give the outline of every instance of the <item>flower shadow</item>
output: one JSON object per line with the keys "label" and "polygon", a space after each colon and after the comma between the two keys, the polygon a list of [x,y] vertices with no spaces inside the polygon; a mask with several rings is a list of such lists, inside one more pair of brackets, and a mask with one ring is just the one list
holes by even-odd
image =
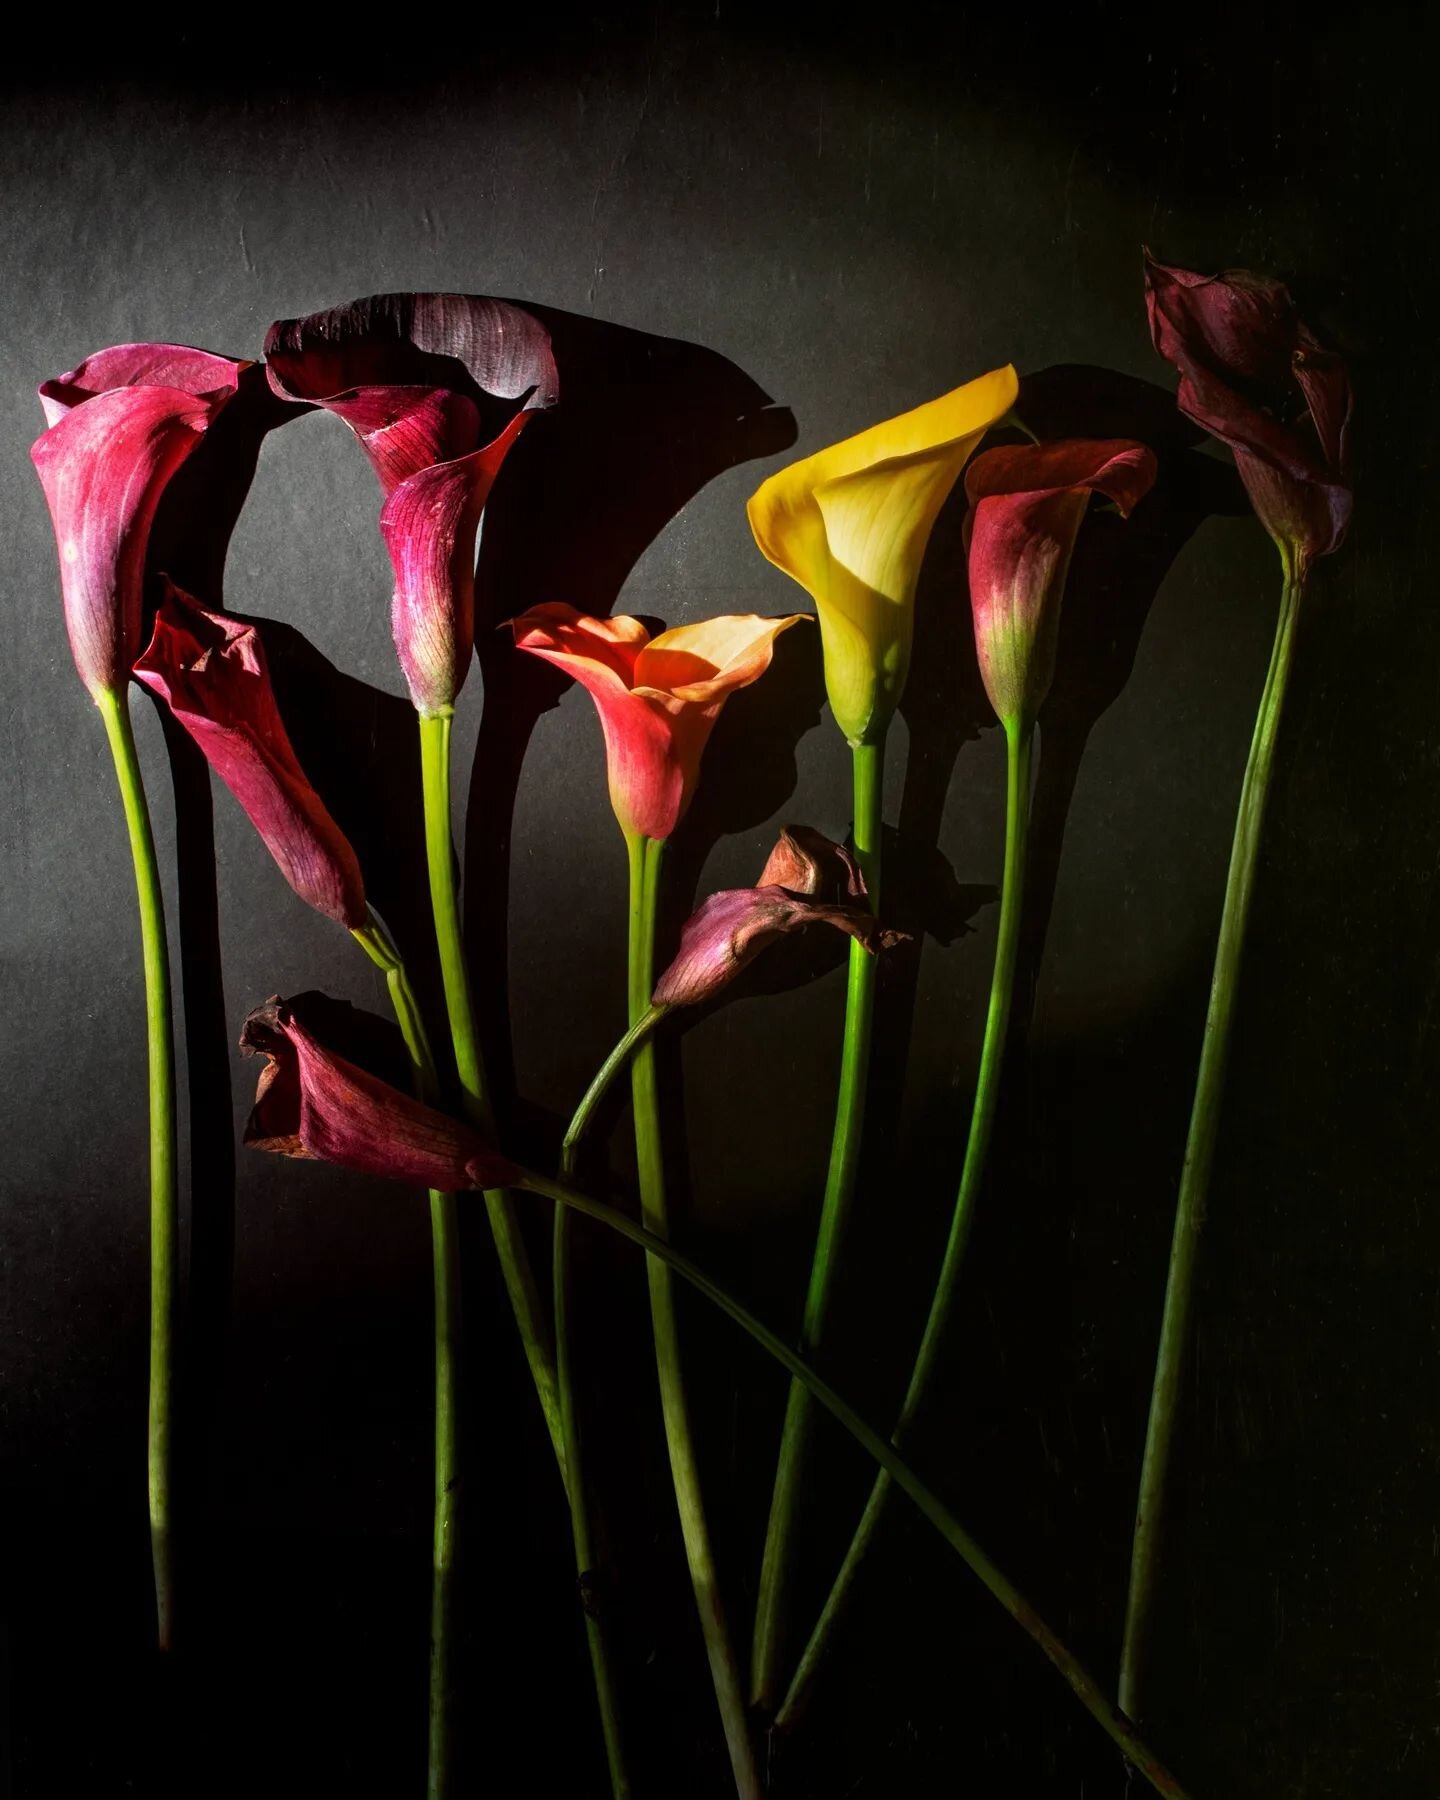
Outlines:
{"label": "flower shadow", "polygon": [[[560,376],[561,404],[526,430],[502,471],[483,533],[477,571],[477,649],[486,691],[468,798],[465,838],[465,922],[475,994],[492,1082],[504,1114],[515,1095],[513,1055],[503,1024],[508,1018],[508,880],[514,806],[526,750],[539,717],[556,705],[570,678],[515,649],[502,623],[533,605],[560,598],[596,616],[608,616],[631,569],[672,518],[714,477],[739,463],[776,453],[795,441],[795,420],[734,363],[709,348],[526,302],[549,330]],[[767,764],[767,792],[775,795],[775,778]]]}

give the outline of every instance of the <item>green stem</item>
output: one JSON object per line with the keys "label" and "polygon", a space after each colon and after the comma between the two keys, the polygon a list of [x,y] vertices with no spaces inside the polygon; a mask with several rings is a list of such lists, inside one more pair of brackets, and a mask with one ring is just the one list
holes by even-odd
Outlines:
{"label": "green stem", "polygon": [[1274,646],[1244,776],[1219,931],[1211,991],[1178,1198],[1136,1512],[1119,1681],[1120,1703],[1133,1716],[1139,1716],[1140,1691],[1158,1575],[1165,1497],[1188,1334],[1196,1257],[1214,1158],[1238,980],[1278,728],[1293,652],[1294,630],[1305,581],[1306,568],[1282,547],[1284,577]]}
{"label": "green stem", "polygon": [[129,713],[126,691],[100,693],[97,701],[113,757],[130,842],[140,917],[147,1014],[150,1175],[150,1360],[147,1434],[148,1454],[148,1499],[159,1647],[168,1651],[173,1641],[173,1581],[171,1520],[173,1355],[178,1227],[175,1072],[169,963],[160,881],[151,823]]}
{"label": "green stem", "polygon": [[[996,1116],[1014,986],[1022,910],[1031,785],[1032,724],[1018,720],[1007,722],[1007,806],[1003,882],[990,996],[966,1150],[952,1220],[935,1292],[892,1438],[897,1447],[902,1443],[930,1385],[951,1316],[974,1218]],[[892,1481],[882,1469],[875,1482],[860,1523],[775,1721],[780,1729],[793,1724],[805,1702],[883,1514]]]}
{"label": "green stem", "polygon": [[[427,858],[432,902],[453,1051],[467,1119],[488,1136],[493,1137],[494,1120],[486,1089],[459,911],[451,830],[450,745],[452,710],[419,717]],[[502,1189],[485,1192],[485,1201],[503,1276],[547,1427],[564,1480],[565,1468],[553,1344],[513,1202]]]}
{"label": "green stem", "polygon": [[[663,1419],[684,1545],[736,1787],[740,1800],[759,1800],[762,1788],[749,1730],[738,1665],[731,1643],[704,1509],[688,1401],[683,1377],[674,1286],[667,1264],[651,1258],[647,1271]],[[650,1008],[654,981],[654,937],[664,843],[627,832],[630,870],[629,1005],[631,1024],[637,1025]],[[632,1091],[641,1211],[645,1227],[657,1237],[667,1238],[669,1229],[653,1040],[645,1039],[632,1057]]]}
{"label": "green stem", "polygon": [[669,1007],[650,1005],[634,1022],[612,1050],[589,1086],[574,1113],[562,1145],[561,1169],[567,1176],[572,1173],[580,1141],[592,1122],[594,1114],[617,1077],[624,1071],[634,1053],[667,1014]]}
{"label": "green stem", "polygon": [[[803,1314],[800,1347],[803,1354],[813,1358],[821,1347],[842,1245],[853,1209],[863,1126],[878,959],[853,940],[849,950],[847,998],[842,1056],[829,1166]],[[753,1704],[768,1713],[779,1695],[803,1472],[813,1421],[813,1403],[806,1385],[795,1381],[789,1388],[762,1560],[752,1647],[751,1682]],[[879,908],[884,742],[853,746],[854,844],[872,910]]]}
{"label": "green stem", "polygon": [[[462,1325],[458,1212],[454,1194],[429,1190],[434,1294],[434,1423],[431,1627],[427,1796],[439,1800],[452,1793],[452,1701],[450,1655],[451,1629],[455,1608],[455,1565],[460,1509],[460,1383],[462,1368]],[[392,1006],[412,1063],[417,1096],[431,1105],[440,1102],[438,1076],[420,1007],[397,949],[372,911],[368,924],[352,933],[374,963],[384,971]]]}
{"label": "green stem", "polygon": [[906,1494],[1015,1622],[1030,1636],[1114,1743],[1164,1800],[1187,1800],[1183,1789],[1145,1744],[1131,1722],[1116,1709],[1093,1678],[899,1453],[798,1355],[670,1243],[612,1207],[567,1185],[526,1171],[519,1185],[594,1219],[646,1251],[650,1260],[673,1271],[720,1309],[796,1380],[830,1413]]}

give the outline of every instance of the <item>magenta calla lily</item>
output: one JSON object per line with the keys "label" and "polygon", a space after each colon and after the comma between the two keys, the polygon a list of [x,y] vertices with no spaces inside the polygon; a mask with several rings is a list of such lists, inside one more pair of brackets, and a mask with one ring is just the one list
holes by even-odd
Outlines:
{"label": "magenta calla lily", "polygon": [[417,1101],[337,1054],[309,1029],[301,1016],[303,1004],[274,997],[248,1015],[239,1042],[243,1051],[267,1057],[244,1138],[247,1145],[291,1157],[325,1161],[355,1172],[397,1180],[408,1185],[448,1192],[505,1185],[517,1178],[518,1170],[467,1125]]}
{"label": "magenta calla lily", "polygon": [[93,698],[122,691],[140,646],[146,547],[155,512],[170,477],[195,448],[209,424],[233,396],[246,363],[198,349],[164,344],[131,344],[101,350],[70,371],[41,385],[39,396],[49,427],[30,452],[49,505],[57,543],[67,630],[77,670]]}
{"label": "magenta calla lily", "polygon": [[134,666],[135,678],[164,701],[245,811],[291,887],[305,902],[353,930],[368,918],[364,884],[355,852],[305,775],[292,746],[277,705],[258,628],[202,606],[171,584],[156,614],[151,641]]}
{"label": "magenta calla lily", "polygon": [[867,903],[864,881],[849,851],[806,826],[785,827],[754,888],[716,892],[703,902],[682,929],[678,953],[657,984],[651,1000],[656,1007],[689,1006],[711,1000],[768,946],[781,937],[816,923],[828,924],[856,940],[870,953],[898,942],[903,934],[882,929]]}
{"label": "magenta calla lily", "polygon": [[987,694],[1001,723],[1033,721],[1053,681],[1061,602],[1074,543],[1093,495],[1102,495],[1126,516],[1154,482],[1157,466],[1152,451],[1140,444],[1122,440],[1068,440],[1059,442],[997,448],[980,455],[966,473],[966,491],[972,507],[967,522],[970,594],[978,659]]}
{"label": "magenta calla lily", "polygon": [[1179,372],[1179,410],[1229,446],[1256,513],[1273,538],[1309,559],[1334,552],[1345,538],[1353,507],[1348,445],[1353,393],[1342,358],[1324,348],[1301,318],[1287,287],[1273,278],[1237,269],[1210,276],[1158,262],[1145,252],[1146,302],[1155,350]]}
{"label": "magenta calla lily", "polygon": [[395,575],[391,630],[412,701],[423,715],[432,716],[451,708],[468,674],[473,649],[475,545],[484,506],[508,451],[535,410],[555,404],[559,381],[547,331],[533,315],[505,301],[453,294],[388,294],[272,325],[266,339],[268,378],[279,397],[320,406],[346,421],[364,449],[386,495],[379,522]]}

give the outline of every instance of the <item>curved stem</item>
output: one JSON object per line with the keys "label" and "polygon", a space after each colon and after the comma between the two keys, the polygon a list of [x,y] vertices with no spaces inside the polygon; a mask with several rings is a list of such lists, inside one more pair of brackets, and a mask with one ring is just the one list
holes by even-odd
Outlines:
{"label": "curved stem", "polygon": [[572,1173],[580,1141],[591,1124],[594,1114],[618,1076],[623,1073],[634,1053],[667,1014],[669,1007],[650,1005],[630,1026],[603,1063],[575,1110],[562,1145],[561,1170],[567,1176]]}
{"label": "curved stem", "polygon": [[[493,1136],[493,1117],[485,1083],[459,911],[451,828],[450,753],[451,709],[435,715],[419,715],[427,861],[431,895],[453,1051],[467,1119],[488,1136]],[[556,1381],[554,1347],[512,1199],[502,1190],[486,1190],[485,1201],[504,1279],[532,1377],[563,1477],[565,1468]]]}
{"label": "curved stem", "polygon": [[[1013,995],[1022,912],[1031,784],[1030,778],[1033,726],[1026,721],[1007,722],[1007,807],[1003,881],[990,995],[965,1157],[941,1269],[915,1361],[891,1440],[899,1447],[923,1401],[942,1349],[970,1236],[996,1116]],[[881,1519],[892,1482],[883,1470],[876,1480],[859,1525],[777,1717],[777,1728],[792,1725],[807,1699],[819,1667]]]}
{"label": "curved stem", "polygon": [[[649,1259],[647,1272],[663,1419],[684,1545],[737,1792],[742,1800],[759,1800],[762,1788],[747,1719],[737,1660],[730,1639],[704,1506],[682,1365],[673,1280],[665,1262]],[[654,937],[664,843],[626,832],[630,869],[629,1007],[633,1026],[649,1011],[654,983]],[[647,1038],[635,1052],[630,1067],[642,1219],[656,1237],[668,1237],[669,1226],[653,1040]]]}
{"label": "curved stem", "polygon": [[1216,1146],[1230,1036],[1259,846],[1282,707],[1293,653],[1294,629],[1304,586],[1306,568],[1282,547],[1284,577],[1274,646],[1244,776],[1220,925],[1207,1016],[1178,1198],[1136,1511],[1118,1693],[1123,1707],[1137,1717],[1158,1571],[1165,1496],[1187,1340],[1196,1256]]}
{"label": "curved stem", "polygon": [[129,713],[127,692],[105,692],[96,698],[112,753],[128,831],[140,917],[147,1017],[150,1189],[150,1357],[147,1431],[148,1499],[159,1647],[169,1650],[173,1637],[173,1579],[171,1522],[173,1354],[178,1226],[175,1071],[169,962],[161,888],[151,823]]}
{"label": "curved stem", "polygon": [[[441,1800],[452,1791],[452,1708],[450,1666],[451,1624],[455,1608],[455,1562],[459,1521],[460,1456],[459,1399],[463,1347],[458,1214],[454,1194],[429,1190],[434,1294],[434,1423],[431,1623],[427,1794],[431,1800]],[[438,1077],[422,1014],[399,952],[372,911],[368,923],[352,933],[374,963],[384,971],[392,1006],[412,1063],[417,1096],[431,1105],[439,1102]]]}
{"label": "curved stem", "polygon": [[1031,1637],[1101,1727],[1164,1800],[1186,1800],[1185,1791],[1143,1741],[1131,1722],[1108,1700],[1100,1686],[901,1455],[798,1355],[690,1260],[668,1242],[609,1205],[560,1182],[526,1171],[519,1185],[596,1220],[644,1250],[650,1259],[675,1272],[728,1316],[812,1395],[892,1478],[1016,1623]]}
{"label": "curved stem", "polygon": [[[842,1056],[829,1167],[804,1308],[800,1341],[801,1353],[813,1357],[820,1348],[829,1311],[840,1252],[853,1205],[863,1126],[878,959],[853,940],[849,949],[847,997]],[[799,1516],[802,1476],[813,1420],[812,1398],[804,1383],[794,1382],[789,1389],[762,1560],[752,1647],[751,1696],[756,1707],[771,1711],[780,1691],[795,1532]],[[879,907],[884,742],[853,746],[854,808],[853,839],[872,911]]]}

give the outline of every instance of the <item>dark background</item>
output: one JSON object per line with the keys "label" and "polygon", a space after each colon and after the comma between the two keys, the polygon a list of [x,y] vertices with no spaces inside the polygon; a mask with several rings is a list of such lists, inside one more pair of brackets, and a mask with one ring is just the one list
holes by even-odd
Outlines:
{"label": "dark background", "polygon": [[[470,921],[512,1136],[551,1155],[562,1120],[622,1025],[624,860],[588,697],[516,666],[488,625],[540,598],[680,620],[805,603],[753,548],[745,498],[784,456],[811,449],[1012,359],[1026,375],[1075,364],[1170,391],[1145,332],[1139,255],[1282,272],[1349,358],[1358,394],[1355,525],[1304,616],[1277,764],[1202,1269],[1181,1439],[1150,1733],[1196,1797],[1431,1795],[1438,1789],[1433,95],[1427,9],[534,9],[495,21],[261,16],[226,40],[115,29],[15,49],[4,117],[2,1794],[414,1794],[423,1774],[429,1526],[429,1272],[423,1197],[246,1152],[233,1161],[255,1068],[228,1051],[251,1004],[319,987],[383,1012],[366,962],[289,894],[237,807],[165,742],[148,700],[134,697],[190,1020],[185,1651],[169,1671],[150,1652],[145,1526],[146,1250],[143,1001],[127,851],[103,734],[72,674],[54,548],[28,448],[39,380],[112,341],[173,338],[255,356],[271,319],[387,288],[456,288],[552,307],[567,404],[527,432],[493,495],[478,669],[457,717],[457,825],[468,791]],[[1097,520],[1076,564],[1056,703],[1044,728],[1025,1017],[1007,1072],[1005,1114],[941,1391],[913,1456],[1061,1632],[1107,1680],[1113,1672],[1162,1275],[1233,815],[1275,613],[1277,566],[1222,463],[1196,459],[1163,402],[1098,378],[1061,374],[1026,387],[1051,430],[1157,430],[1166,482],[1129,528]],[[920,653],[886,773],[888,911],[918,935],[886,965],[864,1219],[850,1257],[834,1373],[883,1422],[912,1355],[957,1173],[977,1056],[1000,865],[1002,753],[974,674],[957,515],[941,519],[921,594]],[[1123,1794],[1127,1778],[1055,1675],[926,1528],[897,1503],[822,1694],[802,1731],[776,1754],[775,1797]],[[415,748],[388,632],[374,479],[340,425],[318,413],[267,440],[225,572],[225,602],[288,627],[274,654],[292,731],[433,993],[413,805]],[[482,1223],[473,1219],[462,1792],[603,1792],[567,1532]],[[746,992],[668,1052],[686,1242],[773,1323],[796,1315],[829,1135],[844,978]],[[663,1467],[640,1272],[628,1251],[583,1235],[588,1399],[612,1527],[612,1579],[634,1745],[647,1797],[727,1790]],[[730,704],[674,857],[673,900],[754,879],[778,822],[849,823],[848,755],[823,710],[816,633],[789,634],[772,674]],[[746,1642],[782,1387],[700,1304],[685,1309],[723,1564]],[[816,1602],[870,1478],[827,1432],[807,1535]],[[171,560],[218,599],[182,505]]]}

